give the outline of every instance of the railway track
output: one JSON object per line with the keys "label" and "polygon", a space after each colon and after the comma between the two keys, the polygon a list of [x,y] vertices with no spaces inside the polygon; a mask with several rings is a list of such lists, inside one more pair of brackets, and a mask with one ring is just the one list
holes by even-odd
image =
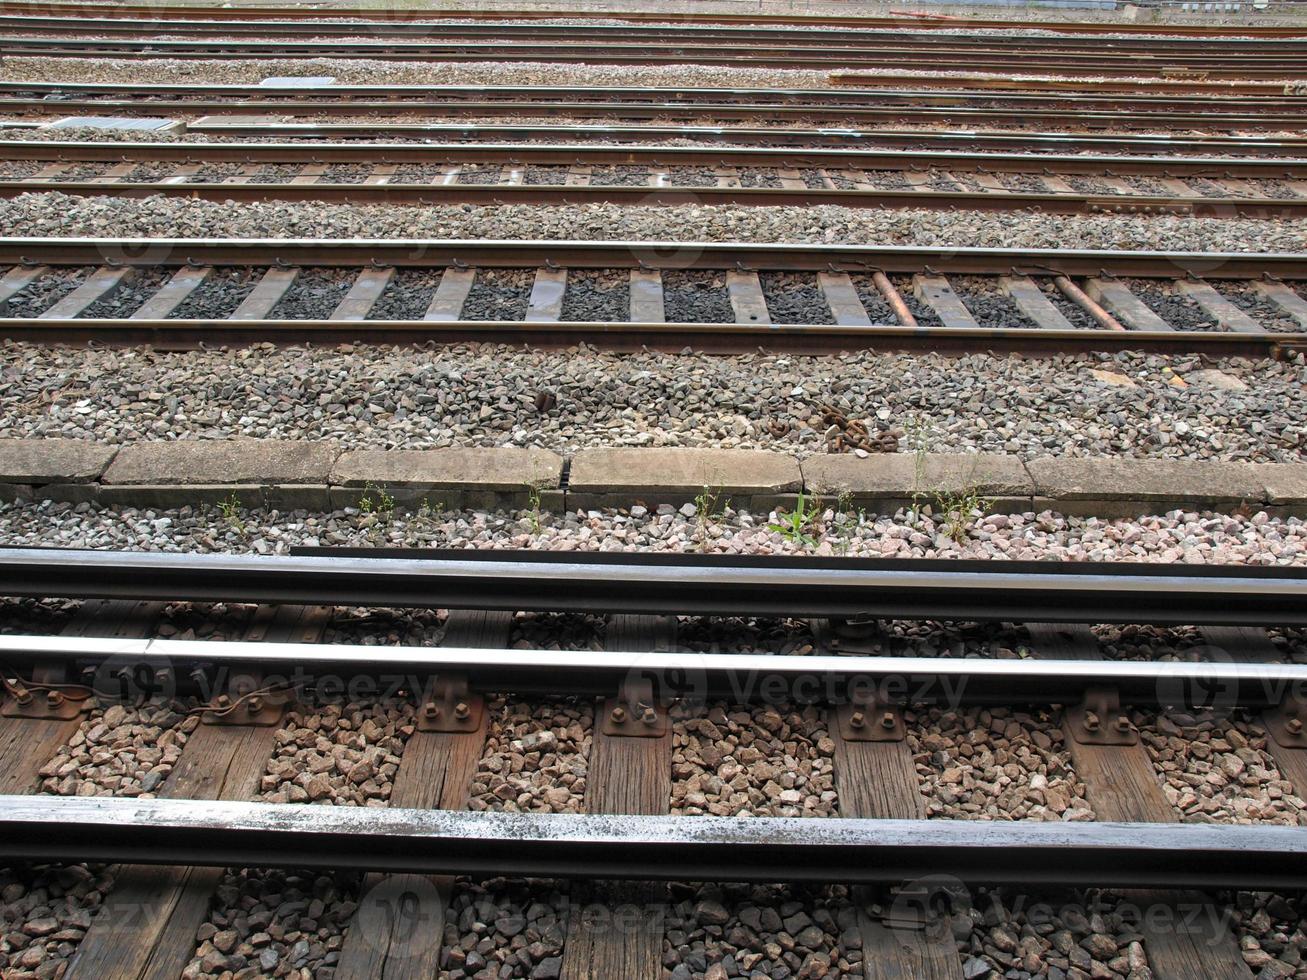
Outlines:
{"label": "railway track", "polygon": [[[962,17],[800,15],[771,13],[762,11],[738,14],[699,12],[594,11],[568,11],[569,19],[596,21],[619,19],[625,22],[692,25],[717,24],[827,26],[861,27],[882,30],[894,28],[945,34],[956,31],[1033,29],[1047,32],[1054,41],[1058,35],[1122,34],[1124,25],[1117,23],[994,19]],[[229,23],[279,21],[284,22],[305,21],[328,24],[334,20],[383,24],[431,21],[430,13],[418,9],[388,8],[381,17],[375,8],[245,7],[204,8],[204,19]],[[99,17],[112,12],[113,18],[164,24],[196,18],[196,7],[157,5],[142,6],[68,3],[38,3],[8,0],[1,9],[13,16],[44,17],[56,14],[73,17]],[[1187,24],[1159,23],[1147,25],[1147,35],[1180,38],[1220,38],[1223,42],[1245,38],[1284,38],[1307,37],[1307,27],[1293,24],[1232,26],[1207,23]],[[557,10],[461,10],[457,22],[502,25],[506,22],[553,20],[559,17]]]}
{"label": "railway track", "polygon": [[[201,17],[147,19],[119,14],[119,8],[101,8],[113,16],[52,16],[48,7],[45,16],[4,12],[13,8],[6,4],[0,11],[0,26],[19,34],[128,34],[161,33],[171,37],[253,36],[261,38],[306,37],[423,37],[438,33],[443,38],[474,39],[612,39],[672,44],[694,42],[782,41],[797,48],[833,45],[882,47],[891,43],[906,43],[927,48],[988,47],[1027,48],[1035,42],[1015,32],[1029,27],[1012,21],[990,33],[938,25],[924,33],[918,20],[907,30],[875,25],[864,30],[823,29],[820,19],[813,19],[800,31],[769,27],[676,23],[672,17],[652,27],[637,22],[574,24],[513,23],[497,21],[476,22],[474,12],[461,12],[448,19],[413,19],[371,16],[352,21],[321,10],[317,18],[297,20],[210,19],[206,10]],[[1046,50],[1068,50],[1076,53],[1097,52],[1200,53],[1215,47],[1209,38],[1130,36],[1123,29],[1110,38],[1085,39],[1061,32],[1062,24],[1043,22],[1036,46]],[[1307,40],[1230,34],[1219,40],[1220,52],[1307,53]],[[626,20],[624,14],[609,19]],[[1154,34],[1150,24],[1144,34]]]}
{"label": "railway track", "polygon": [[1307,279],[1307,258],[1297,254],[1238,254],[636,242],[444,241],[281,241],[0,239],[0,262],[13,266],[0,282],[5,311],[0,330],[9,339],[54,342],[146,343],[184,348],[202,343],[467,340],[570,344],[584,340],[619,349],[658,347],[742,350],[762,346],[809,351],[869,347],[1053,352],[1130,349],[1274,355],[1302,348],[1307,327],[1307,302],[1293,281]]}
{"label": "railway track", "polygon": [[[1228,889],[1298,890],[1307,882],[1307,846],[1299,827],[1183,825],[1144,746],[1163,714],[1251,718],[1266,730],[1264,750],[1291,786],[1307,783],[1307,760],[1294,692],[1307,675],[1262,629],[1306,623],[1307,573],[1302,568],[1081,564],[903,561],[313,549],[278,558],[0,549],[0,594],[80,602],[62,634],[0,634],[6,699],[0,726],[0,856],[7,860],[120,862],[114,886],[67,958],[67,977],[174,975],[211,948],[201,927],[230,881],[196,869],[249,865],[379,873],[344,884],[351,909],[335,944],[337,976],[371,977],[451,962],[444,929],[426,929],[415,943],[413,921],[440,923],[461,887],[450,874],[569,878],[592,916],[638,901],[653,937],[566,917],[555,944],[559,975],[661,977],[673,901],[654,881],[838,882],[867,888],[848,899],[862,957],[911,956],[921,977],[958,977],[969,954],[948,925],[948,906],[1008,882],[1037,900],[1047,888],[1067,902],[1066,887],[1177,889],[1148,896],[1148,908],[1209,912],[1214,923],[1177,932],[1168,918],[1142,917],[1137,934],[1154,977],[1241,976],[1240,938],[1221,919]],[[927,818],[910,741],[939,711],[1044,711],[1092,811],[1088,822]],[[747,820],[686,813],[673,743],[691,738],[721,710],[794,718],[800,705],[826,734],[839,810],[829,819],[760,815]],[[480,755],[494,756],[503,723],[494,699],[505,689],[528,701],[562,694],[594,708],[581,813],[467,811]],[[290,747],[329,745],[329,700],[343,678],[372,681],[371,696],[412,718],[382,805],[342,808],[267,801]],[[69,741],[161,699],[200,715],[153,794],[130,800],[53,794],[43,775]],[[897,621],[958,617],[1010,623],[1030,647],[1026,658],[960,657],[866,656],[880,617]],[[807,655],[677,652],[677,618],[708,613],[816,616],[817,648]],[[449,607],[440,646],[362,645],[326,635],[341,606]],[[509,650],[510,609],[610,611],[603,651]],[[1205,645],[1192,660],[1105,659],[1089,623],[1202,625]],[[157,639],[163,601],[245,602],[233,640]],[[382,914],[402,898],[406,915]]]}
{"label": "railway track", "polygon": [[824,150],[687,149],[637,146],[619,150],[590,147],[395,145],[103,143],[7,141],[0,148],[0,196],[56,191],[81,196],[147,197],[157,195],[223,200],[320,200],[349,203],[567,204],[572,203],[701,204],[953,208],[1088,213],[1185,214],[1199,216],[1291,217],[1307,213],[1307,164],[1294,160],[1107,158]]}
{"label": "railway track", "polygon": [[[722,980],[735,976],[988,980],[1005,975],[1178,979],[1301,973],[1307,862],[1307,577],[1291,520],[1224,514],[1222,535],[1255,530],[1234,564],[862,560],[723,555],[475,550],[424,503],[413,524],[468,551],[322,548],[356,520],[374,542],[411,540],[384,487],[368,483],[345,516],[297,512],[288,555],[0,549],[0,974],[79,980],[194,977]],[[1115,75],[1081,103],[1046,85],[1021,91],[692,90],[341,86],[328,93],[230,87],[0,83],[0,107],[43,121],[54,112],[170,113],[207,143],[5,141],[0,151],[0,193],[442,203],[613,201],[992,208],[1292,217],[1307,209],[1306,148],[1299,126],[1301,101],[1246,81],[1211,99],[1220,77],[1266,78],[1307,65],[1307,40],[1111,39],[1047,33],[1033,39],[761,28],[504,24],[490,12],[436,31],[404,10],[377,26],[310,20],[322,11],[214,10],[212,23],[178,8],[46,8],[0,3],[0,54],[222,57],[301,56],[789,65],[959,65]],[[0,336],[13,341],[191,348],[214,344],[483,341],[615,348],[1185,353],[1295,358],[1307,351],[1307,255],[672,242],[0,238]],[[5,465],[0,514],[13,541],[103,541],[98,528],[138,520],[163,547],[264,550],[280,530],[248,537],[236,493],[192,526],[140,487],[130,512],[46,525],[101,510],[90,487],[33,504]],[[440,125],[403,115],[759,120],[767,127]],[[148,350],[112,397],[162,399],[177,418],[212,418],[173,381],[156,393]],[[17,347],[13,368],[93,414],[98,394],[73,389],[74,361],[34,366]],[[1090,133],[877,130],[877,119],[1045,127],[1052,118]],[[1156,557],[1187,524],[1138,521],[1118,553]],[[616,514],[614,528],[663,528],[685,501],[645,500]],[[531,484],[537,538],[542,485],[575,497],[581,468],[560,459],[551,484]],[[442,379],[412,411],[446,412]],[[230,118],[260,113],[330,117],[328,123]],[[1112,522],[1089,521],[1066,534],[1088,544]],[[7,439],[0,456],[63,451]],[[200,501],[227,488],[196,483],[202,466],[183,473]],[[1159,70],[1177,74],[1149,94],[1133,79]],[[1127,126],[1227,132],[1121,135]],[[302,447],[267,440],[259,451],[293,457]],[[1192,552],[1221,560],[1215,533]],[[1028,901],[1060,910],[1038,926]],[[264,377],[257,350],[241,369]]]}
{"label": "railway track", "polygon": [[878,47],[851,44],[795,48],[788,39],[770,45],[745,42],[733,47],[720,43],[677,43],[651,50],[649,42],[526,41],[509,45],[493,41],[325,40],[311,41],[212,38],[187,40],[127,38],[27,37],[10,35],[0,38],[0,55],[12,57],[242,59],[362,58],[385,61],[480,62],[501,59],[508,46],[516,60],[559,64],[702,65],[828,70],[867,68],[919,68],[924,62],[937,71],[972,71],[1009,72],[1013,56],[1020,56],[1023,72],[1049,72],[1064,76],[1138,77],[1142,72],[1195,71],[1207,78],[1292,81],[1307,67],[1307,54],[1297,52],[1221,54],[1215,51],[1147,54],[1106,50],[1095,44],[1087,52],[1040,53],[1038,42],[1005,47],[984,42],[947,47],[934,45],[913,50],[911,44],[893,43]]}
{"label": "railway track", "polygon": [[795,119],[854,123],[884,120],[1009,123],[1020,120],[1059,121],[1065,125],[1147,124],[1215,128],[1292,128],[1303,123],[1307,97],[1263,90],[1249,95],[1217,88],[1201,103],[1184,91],[1172,94],[1047,93],[1019,91],[913,90],[878,88],[819,89],[662,89],[631,86],[597,86],[578,91],[574,86],[454,85],[327,85],[294,89],[293,81],[277,85],[208,85],[0,81],[0,109],[28,114],[137,112],[230,115],[270,112],[286,115],[566,116],[570,118],[644,118]]}
{"label": "railway track", "polygon": [[435,89],[423,87],[327,86],[318,90],[253,86],[73,86],[11,82],[0,84],[0,111],[30,116],[60,114],[240,115],[422,117],[561,117],[570,119],[768,121],[789,122],[802,121],[864,125],[897,123],[982,124],[991,126],[1056,125],[1087,128],[1186,128],[1207,131],[1294,130],[1307,121],[1304,96],[1196,99],[1171,97],[1127,99],[1114,96],[1032,95],[843,90],[722,90],[592,89],[582,93],[567,88],[487,86]]}
{"label": "railway track", "polygon": [[[1130,135],[1032,131],[857,129],[837,127],[794,129],[733,126],[595,125],[480,123],[377,122],[366,119],[346,122],[286,122],[275,116],[245,119],[208,116],[186,123],[186,131],[208,137],[235,138],[263,137],[279,141],[359,139],[392,142],[529,142],[537,144],[592,142],[604,144],[636,144],[654,141],[682,141],[703,145],[819,148],[823,147],[998,150],[1177,155],[1182,154],[1297,158],[1307,154],[1307,138],[1280,135],[1254,136]],[[18,122],[8,126],[31,129],[39,124]]]}

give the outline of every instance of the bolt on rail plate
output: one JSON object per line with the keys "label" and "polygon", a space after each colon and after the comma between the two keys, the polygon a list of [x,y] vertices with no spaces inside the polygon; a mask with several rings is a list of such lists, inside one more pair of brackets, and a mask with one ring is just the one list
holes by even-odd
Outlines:
{"label": "bolt on rail plate", "polygon": [[907,735],[901,706],[890,702],[876,693],[871,695],[861,694],[851,698],[848,704],[839,705],[835,711],[841,737],[850,742],[888,741],[903,741]]}
{"label": "bolt on rail plate", "polygon": [[1287,693],[1280,706],[1267,710],[1263,715],[1263,723],[1277,744],[1285,748],[1307,749],[1307,700],[1295,693]]}
{"label": "bolt on rail plate", "polygon": [[69,698],[57,690],[34,691],[15,678],[6,678],[6,686],[13,692],[0,703],[0,717],[45,720],[71,720],[79,716],[87,702]]}
{"label": "bolt on rail plate", "polygon": [[481,696],[470,693],[468,689],[468,680],[466,674],[444,674],[431,679],[429,693],[425,693],[418,713],[416,727],[418,731],[455,734],[472,733],[480,729],[484,712],[484,700]]}
{"label": "bolt on rail plate", "polygon": [[1068,727],[1074,739],[1081,744],[1126,746],[1137,744],[1139,736],[1120,706],[1119,692],[1113,687],[1088,687],[1085,692],[1084,699],[1079,705],[1066,705],[1065,714]]}
{"label": "bolt on rail plate", "polygon": [[242,726],[267,727],[279,724],[290,695],[286,690],[264,685],[262,674],[247,672],[232,676],[228,682],[227,691],[212,699],[202,714],[202,724],[217,726]]}
{"label": "bolt on rail plate", "polygon": [[629,681],[623,684],[617,696],[604,701],[601,725],[601,730],[604,734],[615,737],[635,737],[654,738],[666,735],[669,729],[669,713],[666,706],[657,704],[654,698],[652,682],[647,679]]}

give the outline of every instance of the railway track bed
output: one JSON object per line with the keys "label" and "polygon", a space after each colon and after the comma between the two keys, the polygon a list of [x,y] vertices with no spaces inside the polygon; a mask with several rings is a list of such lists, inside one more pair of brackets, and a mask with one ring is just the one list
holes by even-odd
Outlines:
{"label": "railway track bed", "polygon": [[428,117],[556,116],[578,119],[650,120],[703,120],[708,123],[801,121],[860,126],[915,123],[991,126],[1073,125],[1089,129],[1167,128],[1218,131],[1292,130],[1303,121],[1303,96],[1263,90],[1251,96],[1225,90],[1201,99],[1194,94],[1122,94],[922,90],[880,88],[796,89],[760,88],[650,88],[619,86],[405,85],[312,85],[274,76],[267,85],[238,85],[26,82],[0,81],[0,111],[19,115],[152,113],[156,115],[250,115]]}
{"label": "railway track bed", "polygon": [[[0,3],[6,69],[49,80],[0,82],[0,201],[14,228],[63,237],[83,223],[106,237],[0,238],[0,532],[0,975],[6,980],[734,980],[1167,980],[1307,977],[1307,593],[1300,387],[1307,356],[1307,258],[1290,231],[1307,206],[1307,141],[1301,130],[1307,33],[1122,38],[1078,31],[913,30],[888,21],[543,23],[472,14],[458,22],[321,18],[325,11],[42,8]],[[367,84],[267,80],[305,67]],[[1097,248],[956,247],[957,242],[1108,245]]]}
{"label": "railway track bed", "polygon": [[803,33],[787,35],[772,43],[691,41],[653,44],[648,41],[617,39],[529,39],[516,43],[503,40],[332,38],[317,40],[285,40],[220,37],[206,38],[76,37],[8,36],[0,40],[0,52],[7,57],[177,59],[292,59],[345,58],[407,62],[474,62],[498,60],[508,49],[516,60],[551,63],[654,65],[694,64],[841,71],[860,68],[913,69],[925,60],[938,70],[1010,72],[1013,58],[1019,58],[1024,71],[1053,73],[1067,77],[1138,77],[1142,70],[1157,73],[1189,70],[1214,79],[1291,81],[1299,76],[1307,59],[1300,42],[1254,42],[1255,48],[1230,52],[1216,45],[1175,52],[1159,51],[1143,55],[1113,49],[1094,39],[1081,50],[1046,51],[1038,39],[1016,38],[1005,44],[969,37],[954,45],[931,43],[916,51],[924,35],[908,35],[908,41],[859,44],[855,38],[823,45],[802,45]]}
{"label": "railway track bed", "polygon": [[[1277,698],[1301,671],[1260,628],[1209,625],[1199,660],[1159,665],[1145,645],[1137,661],[1106,660],[1099,620],[1268,622],[1301,617],[1301,569],[1033,565],[1013,589],[984,564],[364,551],[316,550],[285,560],[17,550],[0,553],[0,591],[42,598],[47,632],[0,635],[10,696],[0,722],[5,813],[4,858],[117,861],[94,916],[71,894],[59,913],[74,922],[59,947],[35,930],[10,963],[64,962],[71,977],[126,970],[335,968],[336,976],[378,976],[395,967],[471,977],[488,962],[515,975],[571,975],[625,961],[626,977],[692,976],[735,956],[765,969],[861,977],[877,956],[902,955],[932,978],[1024,968],[1147,970],[1164,979],[1194,968],[1233,978],[1275,960],[1293,969],[1307,940],[1292,919],[1302,878],[1296,787],[1307,776]],[[1038,593],[1039,614],[1078,622],[1001,627],[999,635],[1027,652],[1018,660],[978,655],[914,658],[872,619],[791,621],[788,655],[735,620],[723,630],[667,614],[689,608],[748,612],[736,585],[761,575],[785,582],[785,610],[802,615],[871,598],[879,578],[905,586],[876,611],[892,617],[1011,616]],[[642,613],[590,618],[590,649],[543,652],[522,641],[533,615],[464,609],[506,603],[519,607],[588,609],[588,597]],[[1180,768],[1185,777],[1243,763],[1245,778],[1201,779],[1221,825],[1236,806],[1247,826],[1188,825],[1171,747],[1188,739],[1200,748]],[[412,603],[432,645],[352,645],[409,614],[336,605]],[[1221,693],[1216,719],[1192,727],[1177,678]],[[149,771],[93,757],[94,745],[163,745]],[[399,675],[397,689],[342,702],[330,693],[340,677],[384,683]],[[1076,706],[1112,704],[1114,737],[1099,740]],[[10,895],[40,888],[54,871],[5,870]],[[635,936],[602,924],[633,902],[647,918]],[[1072,942],[1028,927],[1055,918]],[[911,703],[874,699],[906,683]],[[1080,574],[1094,568],[1108,577],[1102,593]],[[993,806],[1016,820],[976,823]],[[208,640],[159,639],[199,627]],[[293,592],[309,606],[266,605]],[[1200,598],[1210,588],[1230,599],[1219,607]],[[406,916],[387,915],[387,903],[404,900]],[[882,734],[861,738],[864,714]],[[1150,895],[1097,889],[1151,887]]]}
{"label": "railway track bed", "polygon": [[737,350],[763,345],[808,350],[870,346],[1047,351],[1126,349],[1272,354],[1297,349],[1307,328],[1307,300],[1286,281],[1307,279],[1306,261],[1299,255],[1207,254],[748,245],[699,243],[247,241],[0,239],[0,262],[14,263],[0,282],[5,309],[0,328],[11,339],[193,345],[199,342],[376,340],[380,341],[528,339],[545,345],[589,340],[624,349],[645,345]]}
{"label": "railway track bed", "polygon": [[764,206],[827,204],[848,207],[914,207],[1090,213],[1186,214],[1195,216],[1290,217],[1307,211],[1307,166],[1298,161],[1225,158],[1046,157],[1022,154],[964,154],[821,150],[807,151],[624,148],[443,145],[408,149],[390,144],[123,144],[11,141],[0,146],[0,196],[55,191],[83,196],[175,196],[225,200],[322,200],[361,203],[614,203],[659,204],[690,203]]}

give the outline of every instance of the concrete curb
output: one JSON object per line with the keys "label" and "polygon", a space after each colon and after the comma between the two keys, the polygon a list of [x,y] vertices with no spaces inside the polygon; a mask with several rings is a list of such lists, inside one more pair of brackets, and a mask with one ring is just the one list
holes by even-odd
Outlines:
{"label": "concrete curb", "polygon": [[389,497],[397,507],[592,509],[603,507],[685,505],[707,490],[718,503],[756,512],[795,505],[799,492],[824,500],[838,499],[873,514],[891,513],[916,501],[939,508],[949,501],[980,496],[990,511],[1054,510],[1082,516],[1131,517],[1175,511],[1266,512],[1274,516],[1307,516],[1307,463],[1265,464],[1235,462],[1114,458],[1086,459],[979,454],[824,455],[801,460],[786,454],[747,450],[622,448],[580,450],[569,459],[546,449],[464,448],[420,450],[344,450],[337,443],[269,440],[146,442],[117,447],[78,440],[54,439],[0,439],[0,502],[21,500],[90,501],[119,506],[163,508],[213,505],[236,498],[245,507],[322,510],[358,505],[361,498]]}

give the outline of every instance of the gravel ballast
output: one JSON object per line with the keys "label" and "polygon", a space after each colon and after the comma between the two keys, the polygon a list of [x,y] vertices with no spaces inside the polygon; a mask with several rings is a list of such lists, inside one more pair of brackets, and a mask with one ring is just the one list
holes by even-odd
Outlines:
{"label": "gravel ballast", "polygon": [[111,892],[117,867],[78,865],[31,865],[0,869],[0,974],[8,980],[45,980],[62,976],[105,896]]}
{"label": "gravel ballast", "polygon": [[919,209],[871,210],[831,206],[762,208],[692,205],[657,207],[608,204],[475,206],[469,205],[430,205],[419,208],[391,205],[348,205],[275,201],[246,203],[234,210],[222,202],[156,197],[139,200],[102,197],[80,198],[54,192],[22,195],[0,203],[0,221],[11,236],[362,238],[431,238],[589,240],[727,241],[794,243],[874,242],[884,244],[1029,248],[1263,252],[1301,252],[1299,225],[1293,220],[1122,215],[1038,215],[1021,212],[932,211]]}
{"label": "gravel ballast", "polygon": [[[601,446],[671,446],[769,449],[805,456],[827,451],[823,406],[866,424],[870,431],[922,432],[929,452],[988,452],[1043,456],[1299,461],[1307,444],[1307,362],[1149,355],[1071,355],[1034,359],[1017,356],[849,353],[835,356],[614,354],[583,347],[561,351],[527,351],[506,346],[464,345],[425,351],[396,347],[252,348],[179,352],[61,348],[9,343],[0,348],[0,437],[60,436],[112,443],[181,438],[337,439],[347,448],[426,448],[456,446],[536,446],[563,452]],[[733,320],[724,289],[690,289],[670,275],[667,315]],[[1246,388],[1228,391],[1200,373],[1184,386],[1174,382],[1211,367]],[[506,301],[523,307],[530,280],[521,276]],[[914,452],[917,444],[901,433],[897,449]],[[489,292],[477,315],[492,315]],[[555,396],[542,410],[537,394]]]}
{"label": "gravel ballast", "polygon": [[569,912],[569,887],[566,881],[496,878],[478,882],[461,877],[455,882],[451,905],[445,920],[440,977],[449,980],[496,978],[522,980],[559,977]]}
{"label": "gravel ballast", "polygon": [[1167,797],[1185,822],[1218,823],[1271,823],[1307,827],[1307,803],[1295,791],[1293,784],[1282,775],[1266,747],[1268,736],[1263,726],[1238,710],[1228,717],[1177,719],[1164,714],[1141,713],[1134,719],[1140,730],[1140,738],[1156,768]]}
{"label": "gravel ballast", "polygon": [[699,886],[675,884],[670,887],[663,943],[663,980],[721,980],[732,977],[767,978],[862,977],[862,940],[856,925],[857,913],[844,886],[813,888],[783,885],[710,884]]}
{"label": "gravel ballast", "polygon": [[950,819],[1080,821],[1095,819],[1083,784],[1074,770],[1058,716],[1045,711],[1014,711],[1004,708],[958,711],[931,708],[908,719],[908,744],[913,753],[929,817]]}
{"label": "gravel ballast", "polygon": [[518,812],[585,813],[585,791],[593,728],[593,704],[586,699],[528,702],[502,697],[487,699],[488,725],[485,747],[470,788],[469,809]]}
{"label": "gravel ballast", "polygon": [[835,747],[826,729],[825,712],[813,706],[763,705],[733,709],[728,704],[715,702],[707,705],[680,704],[673,712],[672,813],[682,815],[817,817],[837,816],[839,811],[832,759]]}

